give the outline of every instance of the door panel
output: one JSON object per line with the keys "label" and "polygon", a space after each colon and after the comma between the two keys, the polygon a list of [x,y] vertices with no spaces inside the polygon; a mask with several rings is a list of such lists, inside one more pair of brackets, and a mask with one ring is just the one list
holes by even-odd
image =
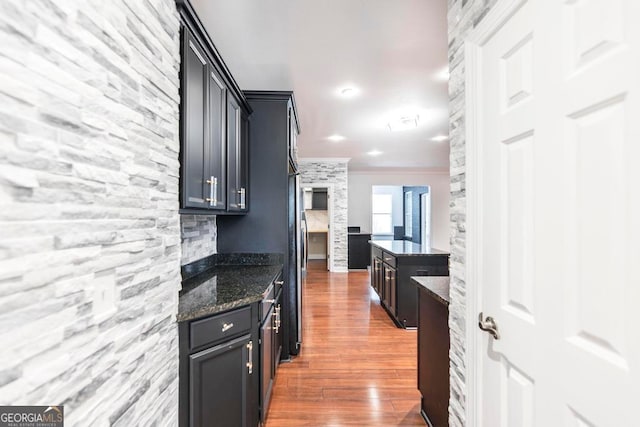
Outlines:
{"label": "door panel", "polygon": [[[468,144],[477,144],[477,197],[479,224],[478,276],[467,283],[480,289],[483,315],[495,318],[501,338],[496,339],[476,328],[482,340],[479,398],[481,426],[626,426],[636,417],[633,397],[640,394],[640,342],[632,325],[640,324],[640,312],[635,306],[640,297],[640,285],[630,268],[640,257],[640,194],[634,184],[640,182],[640,169],[636,164],[640,154],[640,103],[638,95],[640,68],[640,29],[634,24],[640,17],[640,3],[633,1],[566,0],[559,2],[538,2],[521,1],[500,21],[488,15],[483,22],[493,23],[495,31],[486,31],[476,56],[479,83],[474,89],[474,111],[469,122],[479,132]],[[497,1],[495,8],[505,10],[507,2]]]}

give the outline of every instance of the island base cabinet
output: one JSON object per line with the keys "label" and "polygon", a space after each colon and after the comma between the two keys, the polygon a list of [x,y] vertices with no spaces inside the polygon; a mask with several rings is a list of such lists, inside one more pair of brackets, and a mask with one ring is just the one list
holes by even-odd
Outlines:
{"label": "island base cabinet", "polygon": [[450,343],[448,323],[448,307],[437,301],[423,288],[419,286],[418,295],[419,316],[418,321],[418,385],[421,395],[421,414],[432,427],[448,427],[449,377],[449,349]]}
{"label": "island base cabinet", "polygon": [[250,386],[249,377],[252,373],[251,356],[254,344],[249,334],[236,339],[191,355],[189,360],[190,376],[190,392],[191,398],[190,413],[191,427],[207,427],[211,426],[230,427],[249,426],[247,391]]}

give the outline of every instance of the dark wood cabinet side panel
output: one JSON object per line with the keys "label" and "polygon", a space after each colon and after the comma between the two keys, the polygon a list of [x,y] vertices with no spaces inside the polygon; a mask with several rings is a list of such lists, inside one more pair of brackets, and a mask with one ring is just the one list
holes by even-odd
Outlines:
{"label": "dark wood cabinet side panel", "polygon": [[418,387],[422,395],[422,410],[434,427],[444,427],[448,425],[449,377],[449,348],[450,344],[448,322],[448,310],[446,306],[433,298],[426,290],[419,288],[418,360]]}

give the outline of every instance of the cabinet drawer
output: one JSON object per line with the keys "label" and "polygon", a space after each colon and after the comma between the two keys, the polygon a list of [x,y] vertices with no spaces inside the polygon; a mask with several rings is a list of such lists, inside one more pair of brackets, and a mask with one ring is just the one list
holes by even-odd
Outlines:
{"label": "cabinet drawer", "polygon": [[243,333],[247,333],[251,328],[251,307],[247,307],[238,309],[193,322],[190,325],[190,351],[205,345],[214,344],[224,339],[236,336]]}
{"label": "cabinet drawer", "polygon": [[383,261],[390,266],[395,268],[396,266],[396,257],[387,253],[388,252],[383,252]]}

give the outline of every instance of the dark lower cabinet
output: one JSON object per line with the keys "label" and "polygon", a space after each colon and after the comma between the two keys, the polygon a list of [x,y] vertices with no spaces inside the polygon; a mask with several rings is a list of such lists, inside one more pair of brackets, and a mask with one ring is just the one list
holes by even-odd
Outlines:
{"label": "dark lower cabinet", "polygon": [[273,337],[274,323],[274,308],[272,307],[263,323],[260,330],[261,350],[261,404],[262,408],[261,415],[262,422],[265,422],[268,409],[273,383],[274,374],[273,370],[274,356],[273,351],[274,341]]}
{"label": "dark lower cabinet", "polygon": [[371,240],[371,234],[359,233],[350,233],[348,236],[348,269],[365,269],[370,265],[369,246],[369,240]]}
{"label": "dark lower cabinet", "polygon": [[250,426],[250,415],[248,409],[248,391],[251,386],[250,377],[253,373],[252,360],[251,354],[254,344],[249,334],[194,354],[189,357],[189,375],[191,402],[190,411],[191,427],[208,427],[212,426],[229,427]]}
{"label": "dark lower cabinet", "polygon": [[397,270],[394,268],[383,264],[384,274],[384,296],[383,301],[390,312],[394,317],[397,313]]}
{"label": "dark lower cabinet", "polygon": [[179,427],[255,427],[259,425],[259,409],[260,401],[259,390],[260,380],[259,303],[248,305],[210,316],[179,323]]}
{"label": "dark lower cabinet", "polygon": [[281,320],[280,319],[282,296],[282,292],[279,288],[273,304],[264,319],[260,331],[261,367],[261,419],[263,423],[266,421],[270,400],[277,369],[279,364],[282,347]]}
{"label": "dark lower cabinet", "polygon": [[448,305],[434,298],[427,290],[418,285],[418,303],[419,311],[418,334],[418,385],[421,395],[421,414],[429,422],[432,427],[448,427],[449,377],[449,347],[450,343],[448,321]]}

